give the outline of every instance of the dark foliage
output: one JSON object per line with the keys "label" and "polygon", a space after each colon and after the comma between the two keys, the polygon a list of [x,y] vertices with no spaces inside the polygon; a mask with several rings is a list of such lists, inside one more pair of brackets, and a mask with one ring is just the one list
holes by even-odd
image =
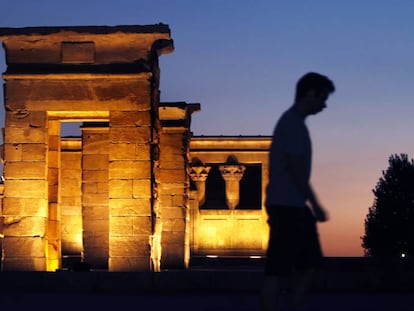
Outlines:
{"label": "dark foliage", "polygon": [[373,190],[375,197],[373,205],[369,210],[365,220],[365,234],[362,238],[362,246],[365,250],[366,256],[381,257],[391,257],[414,256],[414,164],[413,159],[409,160],[406,154],[395,154],[389,157],[389,166],[387,170],[382,172],[382,176]]}

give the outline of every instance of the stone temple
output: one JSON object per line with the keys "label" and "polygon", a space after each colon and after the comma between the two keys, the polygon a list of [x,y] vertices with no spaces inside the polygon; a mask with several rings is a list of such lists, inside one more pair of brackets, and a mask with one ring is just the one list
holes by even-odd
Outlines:
{"label": "stone temple", "polygon": [[[242,257],[263,256],[267,245],[268,230],[263,202],[268,168],[267,158],[271,138],[264,136],[193,136],[191,130],[191,115],[201,110],[199,103],[173,102],[160,102],[160,78],[159,57],[174,51],[174,46],[168,24],[155,25],[0,28],[0,37],[5,51],[7,69],[3,74],[5,119],[2,150],[3,180],[0,189],[0,217],[1,269],[20,271],[57,271],[66,267],[72,262],[85,262],[93,269],[112,271],[160,271],[164,269],[187,269],[193,258],[203,256],[229,256]],[[80,136],[64,136],[62,128],[71,123],[80,127]]]}

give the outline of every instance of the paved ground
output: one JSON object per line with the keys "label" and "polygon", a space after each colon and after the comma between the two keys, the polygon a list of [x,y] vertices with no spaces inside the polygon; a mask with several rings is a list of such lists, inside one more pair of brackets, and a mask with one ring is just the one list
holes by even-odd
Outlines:
{"label": "paved ground", "polygon": [[[123,310],[152,311],[233,311],[259,311],[258,292],[262,284],[263,272],[262,265],[245,266],[243,262],[236,265],[214,265],[210,262],[206,265],[199,265],[187,270],[164,271],[160,273],[145,272],[125,273],[99,271],[81,272],[22,272],[0,271],[0,310],[26,310],[47,309],[64,310],[119,311]],[[317,279],[306,308],[299,311],[414,311],[414,262],[405,262],[389,265],[384,269],[364,259],[335,259],[327,262],[326,269]],[[281,300],[279,311],[291,311],[288,307],[288,299],[285,295]]]}
{"label": "paved ground", "polygon": [[[129,309],[155,311],[177,310],[186,311],[229,311],[233,310],[246,311],[259,310],[258,296],[253,294],[228,294],[224,295],[216,294],[176,294],[114,295],[75,293],[68,294],[58,293],[45,293],[15,292],[1,291],[0,296],[0,304],[3,311],[9,308],[16,310],[24,310],[50,308],[61,310],[113,310],[117,311]],[[310,297],[307,308],[302,310],[333,311],[414,311],[414,294],[315,294]],[[286,296],[281,301],[280,311],[289,310]]]}

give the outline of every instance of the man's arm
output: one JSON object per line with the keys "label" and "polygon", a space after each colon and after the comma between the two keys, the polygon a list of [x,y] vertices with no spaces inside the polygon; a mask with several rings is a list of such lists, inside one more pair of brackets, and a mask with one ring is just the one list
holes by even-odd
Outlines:
{"label": "man's arm", "polygon": [[289,154],[286,157],[288,169],[295,183],[306,199],[310,203],[316,219],[322,222],[327,220],[327,214],[320,204],[312,187],[308,181],[305,176],[305,170],[302,157]]}

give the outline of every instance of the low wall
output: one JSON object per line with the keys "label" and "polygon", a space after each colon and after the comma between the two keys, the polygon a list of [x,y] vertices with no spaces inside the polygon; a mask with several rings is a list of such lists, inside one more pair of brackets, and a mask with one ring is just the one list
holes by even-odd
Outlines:
{"label": "low wall", "polygon": [[[263,277],[263,261],[245,262],[228,260],[224,263],[209,261],[203,265],[199,262],[197,266],[192,267],[188,270],[171,270],[159,272],[118,272],[96,271],[73,272],[69,271],[47,272],[20,272],[4,271],[0,272],[0,291],[6,291],[16,290],[23,291],[100,292],[107,293],[128,294],[149,292],[158,293],[166,292],[195,293],[217,292],[222,293],[258,292],[261,288]],[[412,260],[389,260],[381,261],[368,258],[326,258],[323,267],[316,276],[312,285],[312,291],[323,293],[409,293],[414,292],[414,266]]]}

